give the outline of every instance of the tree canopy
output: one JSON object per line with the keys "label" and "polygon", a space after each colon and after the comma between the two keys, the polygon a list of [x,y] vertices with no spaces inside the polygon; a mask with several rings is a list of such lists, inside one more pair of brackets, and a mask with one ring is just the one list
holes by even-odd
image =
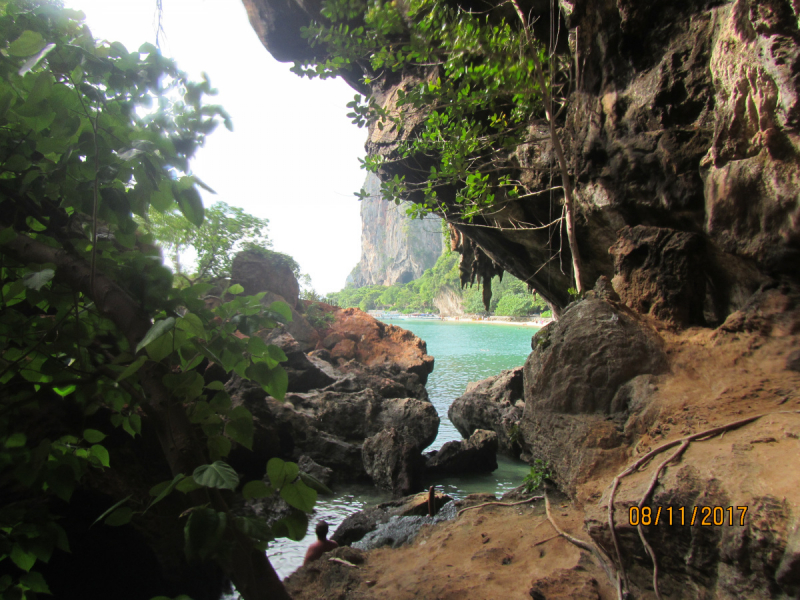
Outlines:
{"label": "tree canopy", "polygon": [[[0,598],[33,598],[50,590],[38,567],[55,552],[68,551],[71,543],[51,509],[51,498],[68,501],[90,472],[111,477],[118,468],[106,442],[120,430],[140,444],[145,427],[154,432],[172,478],[150,489],[129,481],[132,491],[97,518],[101,526],[121,526],[147,517],[147,511],[171,494],[170,518],[183,520],[188,560],[213,560],[225,571],[245,598],[287,597],[263,550],[273,535],[303,535],[296,522],[283,522],[270,529],[261,522],[231,514],[223,494],[240,489],[239,475],[224,461],[234,443],[252,447],[253,419],[245,407],[233,407],[220,381],[206,381],[196,368],[207,360],[256,383],[275,398],[283,398],[287,384],[281,349],[264,343],[259,334],[292,316],[283,302],[262,307],[261,296],[243,296],[241,286],[230,286],[220,305],[212,309],[201,299],[211,286],[202,282],[176,289],[149,234],[142,232],[136,220],[165,214],[183,229],[201,237],[206,214],[197,189],[205,184],[190,171],[190,159],[218,124],[231,125],[225,110],[206,101],[214,93],[207,78],[194,83],[150,43],[130,52],[120,43],[97,43],[82,21],[82,14],[45,1],[0,0],[0,293],[0,489]],[[296,477],[296,466],[276,459],[269,464],[269,483],[239,491],[250,497],[278,493],[291,505],[308,512],[317,494]],[[62,420],[49,424],[44,415],[69,410],[82,416],[77,425]],[[216,256],[203,264],[210,275],[225,263]],[[247,235],[260,235],[261,224],[254,222]]]}

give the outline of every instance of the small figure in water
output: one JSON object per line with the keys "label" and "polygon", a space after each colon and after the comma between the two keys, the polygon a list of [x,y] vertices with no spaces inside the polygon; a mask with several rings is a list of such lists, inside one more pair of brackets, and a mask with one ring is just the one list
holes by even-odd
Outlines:
{"label": "small figure in water", "polygon": [[324,520],[317,522],[316,529],[317,540],[310,545],[306,553],[304,561],[304,566],[320,558],[323,553],[330,551],[338,547],[338,543],[332,540],[326,540],[329,529],[329,525]]}

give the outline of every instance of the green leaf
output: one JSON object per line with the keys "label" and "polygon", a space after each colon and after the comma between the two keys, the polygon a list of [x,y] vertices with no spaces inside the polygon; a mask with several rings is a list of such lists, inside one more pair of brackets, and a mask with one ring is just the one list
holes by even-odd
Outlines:
{"label": "green leaf", "polygon": [[65,387],[53,387],[53,391],[55,391],[59,396],[64,397],[68,396],[74,392],[78,388],[74,385],[70,385]]}
{"label": "green leaf", "polygon": [[214,463],[197,467],[193,473],[193,478],[195,482],[202,486],[221,489],[226,489],[235,490],[239,483],[239,477],[235,470],[226,463],[221,461],[215,461]]}
{"label": "green leaf", "polygon": [[228,288],[227,292],[234,295],[243,294],[244,290],[243,286],[239,284],[233,284]]}
{"label": "green leaf", "polygon": [[274,488],[278,489],[282,488],[285,484],[294,480],[298,477],[299,469],[296,463],[286,462],[279,458],[271,458],[267,464],[267,474],[271,484]]}
{"label": "green leaf", "polygon": [[175,320],[172,316],[157,322],[148,330],[148,331],[140,342],[136,345],[135,353],[138,353],[142,349],[163,335],[173,327]]}
{"label": "green leaf", "polygon": [[184,529],[185,547],[185,552],[188,559],[198,558],[202,560],[209,558],[214,554],[223,536],[227,523],[227,515],[223,512],[218,512],[208,507],[191,511]]}
{"label": "green leaf", "polygon": [[20,583],[35,593],[47,594],[51,594],[51,593],[43,576],[37,572],[30,572],[22,575],[20,579]]}
{"label": "green leaf", "polygon": [[272,530],[275,537],[286,537],[295,541],[299,541],[303,539],[306,533],[308,526],[308,519],[305,512],[294,511],[290,516],[279,520],[273,525]]}
{"label": "green leaf", "polygon": [[182,474],[178,474],[169,482],[164,482],[150,489],[150,495],[156,496],[154,500],[148,505],[143,514],[153,506],[162,500],[174,490],[178,483],[180,483],[186,476]]}
{"label": "green leaf", "polygon": [[53,269],[43,269],[43,270],[26,274],[22,279],[25,286],[30,289],[38,291],[48,282],[53,278],[55,273]]}
{"label": "green leaf", "polygon": [[106,438],[105,434],[97,430],[91,429],[86,429],[83,433],[83,438],[88,442],[94,444],[101,442]]}
{"label": "green leaf", "polygon": [[128,524],[131,520],[133,515],[133,511],[130,507],[124,506],[113,511],[104,521],[105,524],[111,526],[120,526]]}
{"label": "green leaf", "polygon": [[141,356],[128,366],[123,371],[116,379],[117,383],[136,373],[147,360],[147,356]]}
{"label": "green leaf", "polygon": [[309,487],[317,492],[321,494],[328,495],[334,495],[331,489],[323,483],[311,475],[307,473],[301,471],[299,474],[301,480]]}
{"label": "green leaf", "polygon": [[109,458],[109,454],[106,448],[100,445],[93,445],[90,449],[91,455],[98,459],[101,465],[105,467],[110,467]]}
{"label": "green leaf", "polygon": [[263,498],[272,496],[275,491],[260,480],[255,480],[250,482],[249,482],[243,487],[242,492],[243,496],[246,500]]}
{"label": "green leaf", "polygon": [[177,484],[175,488],[179,491],[183,493],[189,493],[202,487],[196,483],[192,477],[186,477]]}
{"label": "green leaf", "polygon": [[194,187],[182,190],[177,193],[177,199],[179,207],[182,213],[187,219],[191,223],[198,227],[202,226],[204,219],[204,209],[201,197]]}
{"label": "green leaf", "polygon": [[11,56],[26,57],[39,53],[46,45],[44,38],[37,32],[26,30],[15,40],[9,45],[8,52]]}
{"label": "green leaf", "polygon": [[312,511],[317,499],[317,492],[313,489],[307,486],[301,479],[292,483],[289,483],[282,488],[280,494],[283,499],[291,506],[308,513]]}
{"label": "green leaf", "polygon": [[9,556],[16,566],[25,571],[29,571],[36,562],[36,558],[35,554],[24,551],[20,545],[15,543],[13,546]]}
{"label": "green leaf", "polygon": [[277,313],[286,319],[286,322],[292,322],[292,314],[290,306],[286,303],[282,301],[275,301],[270,304],[269,309],[274,312]]}
{"label": "green leaf", "polygon": [[224,390],[224,383],[221,381],[212,381],[205,385],[206,389],[213,391]]}
{"label": "green leaf", "polygon": [[279,400],[283,400],[288,387],[288,375],[282,367],[278,366],[271,368],[264,362],[256,362],[246,368],[245,372],[245,376],[259,383],[267,393]]}
{"label": "green leaf", "polygon": [[229,439],[220,435],[213,435],[208,437],[207,444],[209,451],[210,459],[215,460],[228,456],[232,445]]}
{"label": "green leaf", "polygon": [[8,437],[3,445],[7,448],[16,448],[25,446],[27,439],[25,434],[20,432],[15,432]]}
{"label": "green leaf", "polygon": [[225,426],[225,434],[230,438],[250,450],[252,450],[254,431],[253,419],[251,413],[243,406],[237,406],[228,415],[229,419]]}

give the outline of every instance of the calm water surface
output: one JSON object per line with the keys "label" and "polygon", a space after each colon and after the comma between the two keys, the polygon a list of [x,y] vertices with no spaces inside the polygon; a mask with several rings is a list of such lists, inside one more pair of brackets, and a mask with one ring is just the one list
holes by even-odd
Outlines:
{"label": "calm water surface", "polygon": [[[446,441],[462,439],[460,435],[447,417],[447,411],[453,400],[464,393],[467,383],[498,374],[502,370],[521,366],[531,351],[530,340],[537,329],[531,327],[464,323],[430,320],[392,320],[387,322],[409,330],[427,342],[427,353],[435,357],[435,367],[427,382],[428,393],[441,419],[438,437],[429,449],[439,449]],[[299,542],[284,539],[275,541],[267,552],[271,562],[281,577],[286,577],[301,565],[306,548],[313,540],[315,523],[324,518],[331,526],[331,533],[349,515],[367,505],[389,500],[390,496],[380,492],[370,485],[351,485],[336,487],[334,497],[319,497],[305,539]],[[499,468],[491,474],[454,478],[442,478],[429,482],[454,497],[461,498],[470,493],[483,492],[501,494],[519,485],[530,468],[520,462],[498,457]]]}

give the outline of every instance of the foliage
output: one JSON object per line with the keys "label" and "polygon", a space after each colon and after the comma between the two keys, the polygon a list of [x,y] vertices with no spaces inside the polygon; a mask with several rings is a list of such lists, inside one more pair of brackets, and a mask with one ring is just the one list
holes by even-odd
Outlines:
{"label": "foliage", "polygon": [[545,479],[552,477],[552,475],[549,464],[545,461],[541,459],[535,459],[529,473],[525,477],[523,481],[526,493],[531,493],[540,487]]}
{"label": "foliage", "polygon": [[[447,289],[462,296],[462,308],[469,314],[485,313],[480,286],[473,286],[462,290],[460,284],[458,253],[446,251],[439,258],[433,267],[425,271],[421,277],[404,285],[383,286],[347,287],[339,292],[329,294],[325,299],[330,303],[343,307],[357,307],[363,310],[393,310],[407,313],[436,310],[434,300]],[[524,283],[510,275],[505,275],[502,280],[496,277],[492,283],[493,294],[490,306],[491,311],[499,315],[524,316],[540,311],[546,307],[543,301],[529,293]]]}
{"label": "foliage", "polygon": [[[206,278],[230,278],[232,260],[236,253],[245,247],[256,246],[267,248],[272,246],[267,234],[268,220],[255,217],[236,207],[232,207],[223,202],[217,202],[205,210],[205,219],[199,227],[189,222],[176,210],[161,212],[154,210],[149,211],[145,218],[136,218],[137,223],[155,238],[163,248],[167,250],[177,275],[185,277],[192,273],[191,281]],[[196,253],[195,267],[192,271],[186,272],[186,252],[191,247]]]}
{"label": "foliage", "polygon": [[335,321],[335,317],[331,313],[323,311],[317,303],[313,303],[306,307],[305,315],[304,315],[309,324],[316,329],[325,329],[331,325]]}
{"label": "foliage", "polygon": [[[253,419],[245,407],[233,407],[220,381],[206,383],[196,368],[206,359],[255,382],[276,398],[283,398],[287,384],[283,351],[260,340],[258,333],[292,317],[284,302],[262,307],[261,296],[243,296],[241,286],[231,286],[222,304],[211,310],[201,299],[211,286],[199,283],[178,290],[148,235],[140,235],[135,217],[145,218],[150,208],[172,215],[177,210],[192,224],[201,228],[205,212],[196,187],[204,184],[189,172],[189,160],[220,121],[230,124],[224,110],[204,101],[213,92],[207,79],[194,84],[149,43],[130,53],[120,43],[96,43],[77,12],[46,3],[9,0],[0,4],[0,243],[0,483],[13,493],[0,499],[0,559],[14,563],[0,581],[0,598],[25,598],[49,591],[36,567],[56,550],[69,551],[69,539],[47,507],[51,497],[67,501],[88,471],[115,469],[105,440],[118,427],[138,443],[143,427],[154,427],[174,478],[149,491],[153,500],[144,506],[138,493],[121,500],[98,519],[110,527],[126,524],[176,490],[186,511],[187,556],[216,559],[234,581],[264,582],[261,573],[272,569],[265,559],[253,559],[252,548],[261,548],[271,534],[261,525],[232,517],[215,489],[234,490],[239,478],[224,461],[233,443],[252,447]],[[307,511],[316,495],[286,478],[274,487],[292,505]],[[72,411],[93,424],[76,428],[57,416]],[[42,418],[53,413],[55,424]]]}
{"label": "foliage", "polygon": [[[403,3],[385,0],[323,0],[320,19],[301,32],[318,51],[316,58],[296,63],[293,71],[305,76],[326,78],[357,69],[365,71],[364,83],[368,85],[390,78],[392,72],[405,71],[416,75],[397,91],[396,106],[387,108],[373,96],[355,95],[349,115],[357,125],[402,130],[406,121],[421,122],[396,149],[397,160],[412,160],[414,165],[426,165],[427,177],[415,184],[398,175],[382,183],[383,197],[397,201],[415,192],[411,213],[418,215],[433,211],[447,212],[437,194],[442,188],[455,187],[456,212],[469,221],[497,202],[518,197],[524,189],[506,158],[524,141],[531,119],[542,115],[542,91],[532,75],[541,64],[558,61],[522,31],[516,18],[508,22],[504,6],[474,14],[438,0],[410,0]],[[375,172],[388,165],[381,156],[366,157],[363,167]],[[545,85],[556,88],[550,80]]]}

